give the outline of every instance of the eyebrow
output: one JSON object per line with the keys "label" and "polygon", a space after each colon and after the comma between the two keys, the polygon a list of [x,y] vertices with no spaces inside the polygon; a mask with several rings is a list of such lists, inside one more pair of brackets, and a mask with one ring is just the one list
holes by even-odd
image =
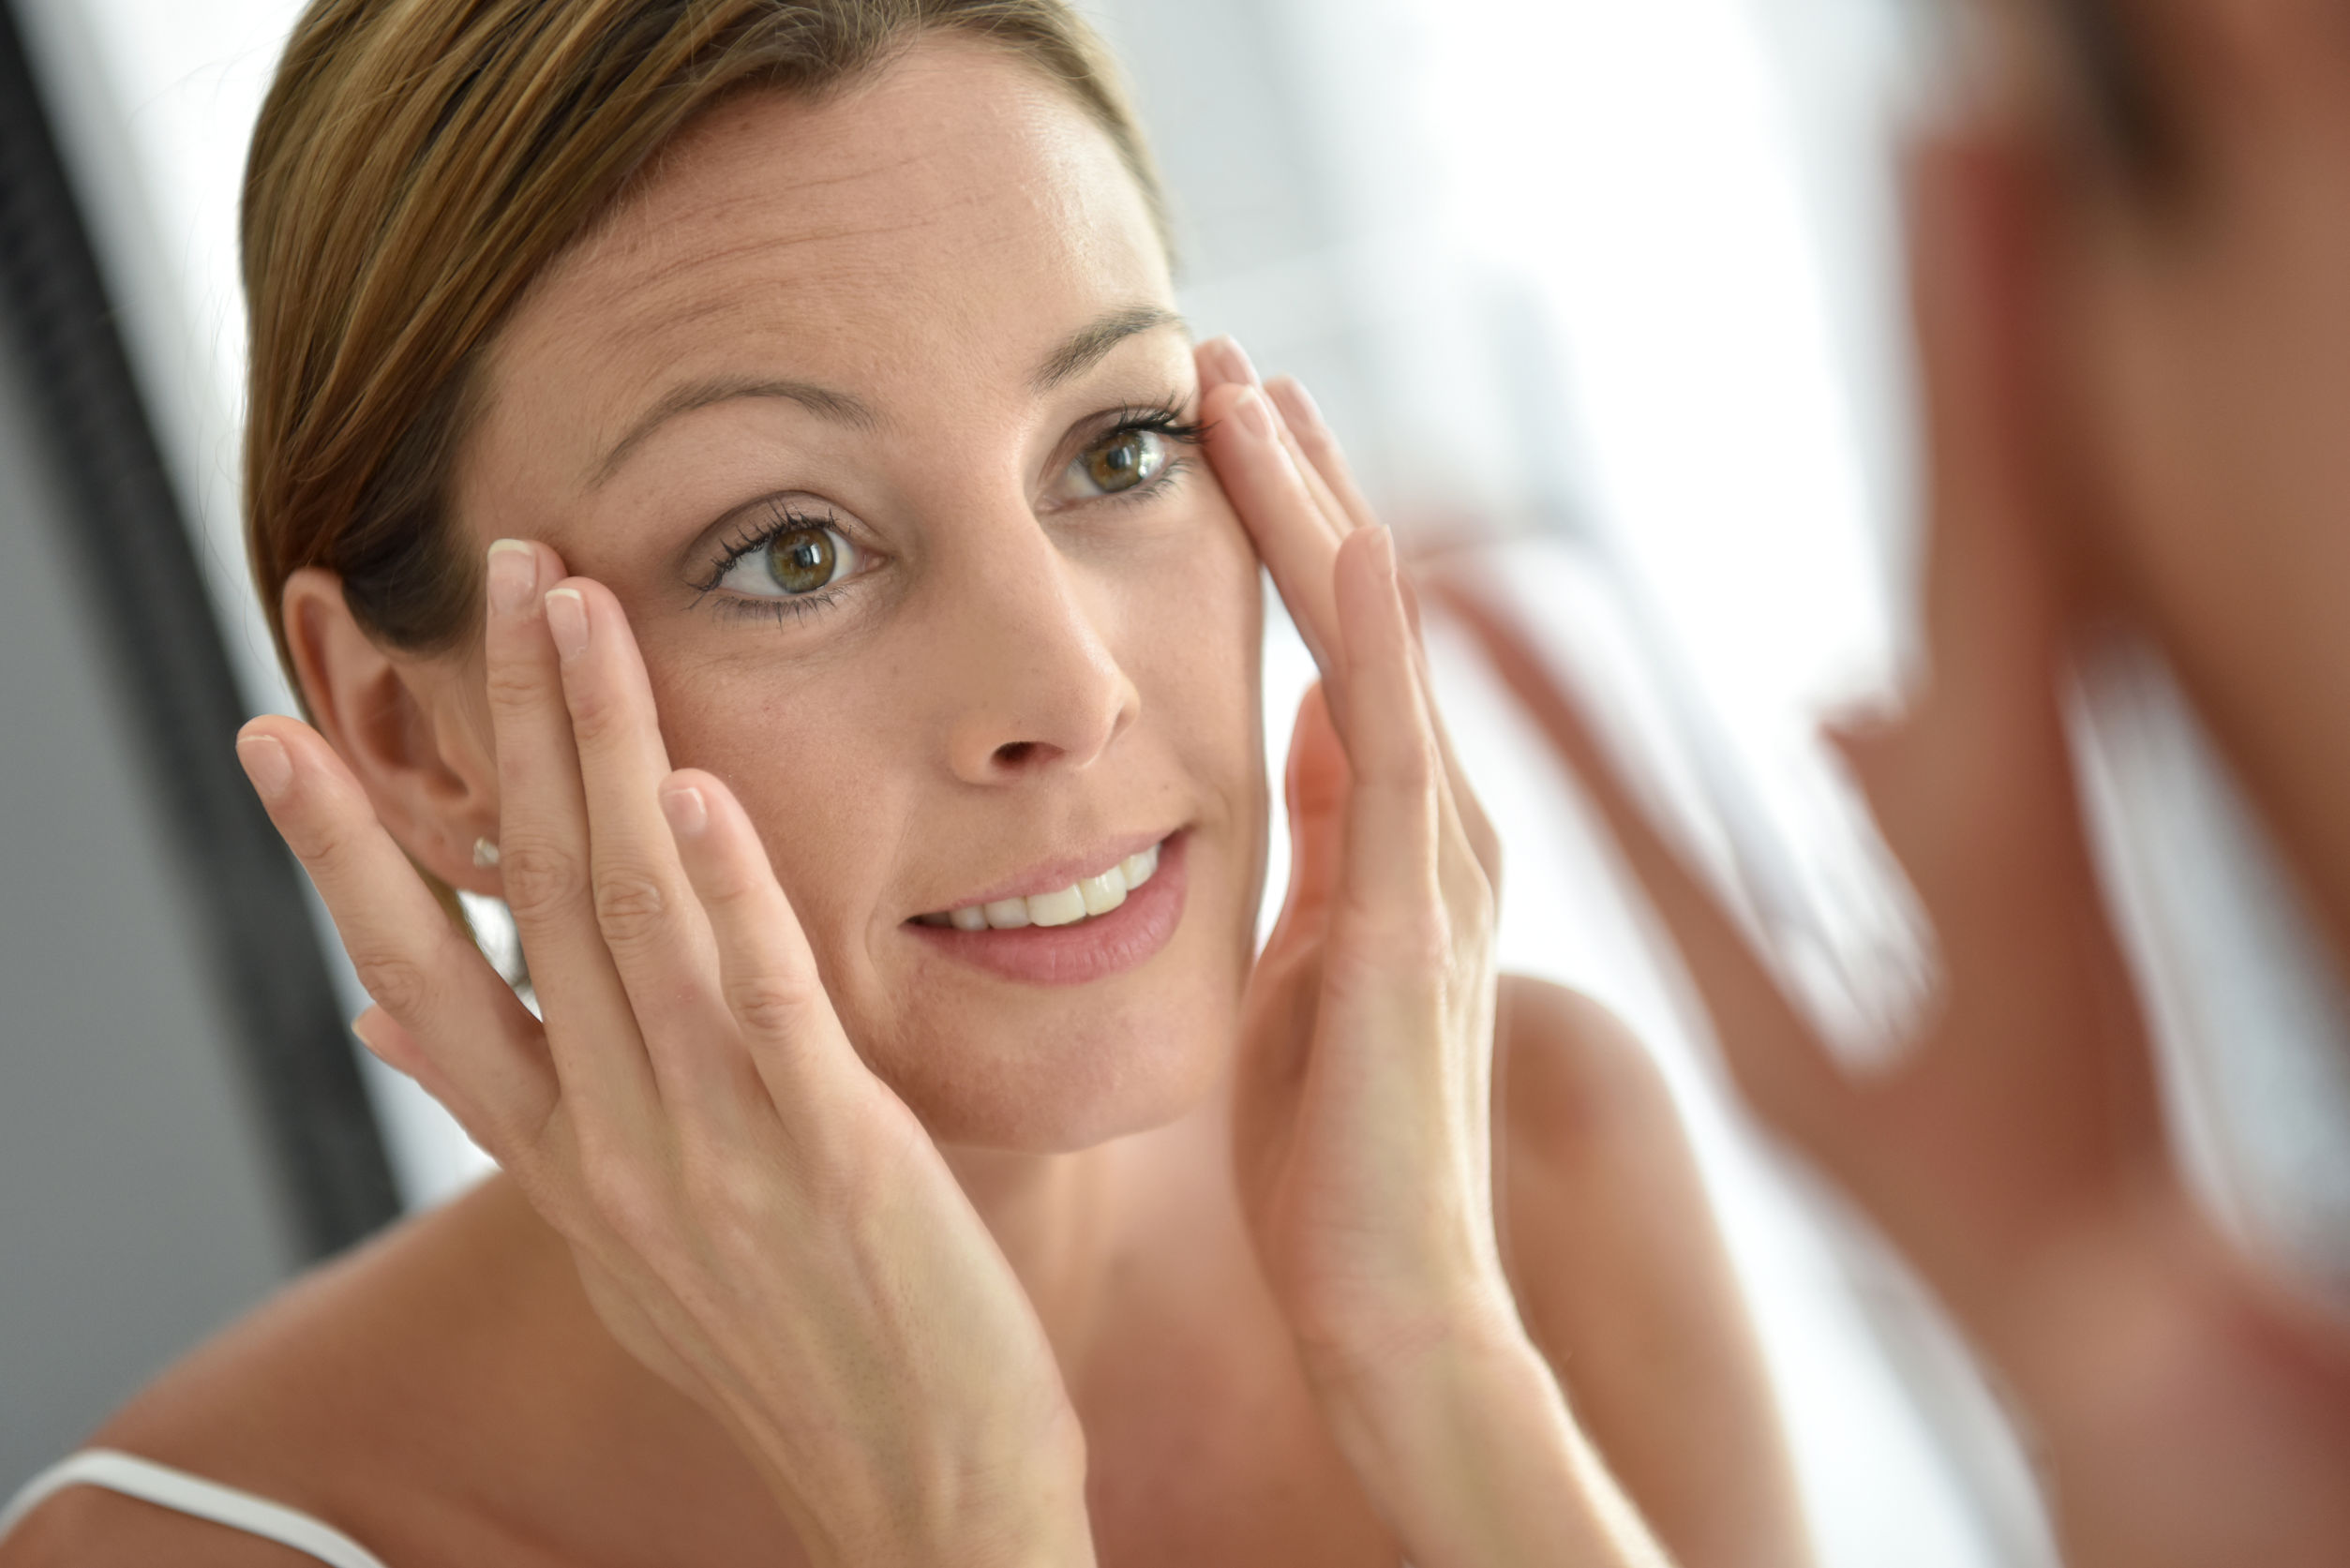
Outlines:
{"label": "eyebrow", "polygon": [[1171,326],[1184,327],[1183,319],[1175,313],[1152,306],[1134,306],[1112,312],[1075,334],[1043,360],[1031,378],[1031,388],[1040,393],[1048,392],[1093,367],[1128,337]]}
{"label": "eyebrow", "polygon": [[[871,409],[854,396],[808,381],[761,377],[720,377],[686,383],[668,392],[641,415],[594,467],[589,487],[601,486],[658,427],[680,416],[715,404],[745,398],[778,398],[797,403],[823,420],[862,430],[876,429],[880,422]],[[1120,343],[1136,335],[1185,324],[1180,315],[1156,306],[1137,306],[1118,309],[1080,330],[1045,357],[1029,380],[1032,389],[1046,393],[1097,366]]]}
{"label": "eyebrow", "polygon": [[715,404],[745,398],[774,398],[795,402],[825,420],[861,429],[872,429],[879,423],[871,410],[854,396],[805,381],[760,377],[721,377],[687,383],[671,390],[647,411],[602,458],[591,474],[591,487],[601,485],[612,476],[631,454],[661,426],[682,415]]}

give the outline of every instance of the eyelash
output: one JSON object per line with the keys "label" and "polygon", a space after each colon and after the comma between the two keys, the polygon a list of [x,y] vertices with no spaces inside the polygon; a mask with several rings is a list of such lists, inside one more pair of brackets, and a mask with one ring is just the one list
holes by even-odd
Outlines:
{"label": "eyelash", "polygon": [[[834,514],[816,515],[792,510],[772,500],[758,503],[764,520],[748,520],[725,543],[712,568],[695,583],[696,605],[715,592],[735,565],[782,535],[801,530],[822,528],[846,534]],[[1205,426],[1183,421],[1180,406],[1171,399],[1154,405],[1131,407],[1115,412],[1114,422],[1101,429],[1081,452],[1137,432],[1156,433],[1177,448],[1195,449],[1205,441]],[[841,584],[797,597],[744,599],[727,604],[729,613],[780,620],[814,614],[838,602]],[[1140,489],[1094,498],[1098,501],[1132,504],[1147,499],[1190,470],[1190,462],[1172,455],[1160,472]]]}
{"label": "eyelash", "polygon": [[[692,584],[697,593],[696,605],[715,593],[736,564],[786,533],[813,529],[825,529],[846,535],[836,515],[828,511],[820,515],[786,507],[771,498],[756,504],[764,520],[755,517],[742,523],[722,547],[714,564],[701,579]],[[736,615],[763,616],[778,620],[811,614],[838,601],[840,584],[809,594],[793,597],[728,600],[725,608]]]}

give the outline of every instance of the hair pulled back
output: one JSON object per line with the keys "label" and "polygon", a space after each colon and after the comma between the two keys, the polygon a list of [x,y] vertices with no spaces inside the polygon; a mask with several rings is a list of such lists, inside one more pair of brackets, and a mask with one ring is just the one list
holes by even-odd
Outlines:
{"label": "hair pulled back", "polygon": [[457,646],[472,622],[479,567],[450,524],[446,499],[483,353],[521,294],[686,124],[728,96],[756,87],[817,97],[872,72],[926,32],[949,30],[992,39],[1057,82],[1100,123],[1160,214],[1157,176],[1108,52],[1066,0],[316,0],[297,23],[258,123],[246,176],[240,237],[251,336],[243,487],[251,568],[282,660],[288,652],[279,603],[290,575],[314,565],[337,573],[354,617],[380,642],[415,652]]}

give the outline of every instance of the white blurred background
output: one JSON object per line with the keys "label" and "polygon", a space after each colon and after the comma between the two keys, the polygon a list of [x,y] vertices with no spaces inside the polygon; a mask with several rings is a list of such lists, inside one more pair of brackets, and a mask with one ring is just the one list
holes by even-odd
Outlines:
{"label": "white blurred background", "polygon": [[[1812,737],[1821,709],[1891,693],[1903,668],[1914,487],[1897,245],[1898,141],[1934,77],[1912,2],[1875,0],[1097,0],[1090,7],[1125,56],[1176,198],[1187,309],[1201,333],[1235,332],[1262,366],[1304,377],[1410,547],[1476,539],[1563,656],[1604,680],[1714,856],[1773,881],[1824,948],[1862,970],[1903,950],[1898,906]],[[1822,1561],[1838,1568],[2021,1568],[2052,1559],[2022,1464],[1966,1358],[1862,1231],[1756,1138],[1722,1091],[1702,1025],[1568,785],[1441,622],[1432,645],[1456,739],[1509,845],[1504,961],[1583,987],[1615,1007],[1654,1048],[1690,1122],[1777,1377]],[[294,0],[15,0],[100,248],[114,299],[252,709],[291,710],[245,577],[235,487],[242,340],[233,230],[244,146]],[[2329,982],[2294,951],[2297,918],[2157,672],[2134,671],[2086,723],[2106,814],[2181,851],[2116,857],[2165,1026],[2182,1132],[2213,1201],[2301,1267],[2339,1278],[2350,1215],[2349,1101]],[[63,1449],[168,1355],[270,1287],[292,1258],[255,1243],[246,1263],[88,1351],[29,1344],[0,1272],[0,1493]],[[428,1204],[481,1170],[481,1158],[428,1100],[367,1062],[405,1200]],[[1285,631],[1267,647],[1270,751],[1278,763],[1307,662]],[[2251,1033],[2273,1044],[2217,1057],[2213,1042]]]}

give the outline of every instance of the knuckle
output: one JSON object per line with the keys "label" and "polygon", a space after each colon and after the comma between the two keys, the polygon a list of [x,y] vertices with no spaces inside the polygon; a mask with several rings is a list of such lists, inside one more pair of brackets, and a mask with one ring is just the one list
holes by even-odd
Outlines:
{"label": "knuckle", "polygon": [[765,972],[739,977],[726,987],[728,1008],[747,1032],[770,1039],[786,1038],[798,1031],[820,1000],[820,989],[803,977],[785,973]]}
{"label": "knuckle", "polygon": [[537,671],[521,660],[491,659],[486,673],[486,694],[493,709],[507,712],[526,711],[536,708],[543,699],[543,681]]}
{"label": "knuckle", "polygon": [[706,908],[748,914],[756,911],[760,887],[756,877],[729,858],[721,858],[717,863],[700,868],[694,874],[695,895]]}
{"label": "knuckle", "polygon": [[288,843],[302,862],[330,869],[352,859],[360,836],[351,824],[338,817],[321,813],[310,814],[290,822],[284,831]]}
{"label": "knuckle", "polygon": [[527,920],[548,916],[576,902],[583,892],[584,874],[579,857],[568,848],[535,837],[508,835],[501,844],[499,870],[506,902],[516,916]]}
{"label": "knuckle", "polygon": [[652,938],[662,928],[671,902],[660,878],[631,866],[600,870],[594,877],[593,903],[597,921],[607,941],[616,946],[639,947]]}
{"label": "knuckle", "polygon": [[625,705],[615,700],[592,680],[581,681],[576,679],[565,682],[565,699],[571,715],[575,736],[583,747],[591,748],[616,736],[624,725],[628,713]]}
{"label": "knuckle", "polygon": [[430,995],[431,986],[427,968],[406,953],[372,948],[352,953],[354,974],[368,995],[397,1020],[406,1021],[419,1016]]}

